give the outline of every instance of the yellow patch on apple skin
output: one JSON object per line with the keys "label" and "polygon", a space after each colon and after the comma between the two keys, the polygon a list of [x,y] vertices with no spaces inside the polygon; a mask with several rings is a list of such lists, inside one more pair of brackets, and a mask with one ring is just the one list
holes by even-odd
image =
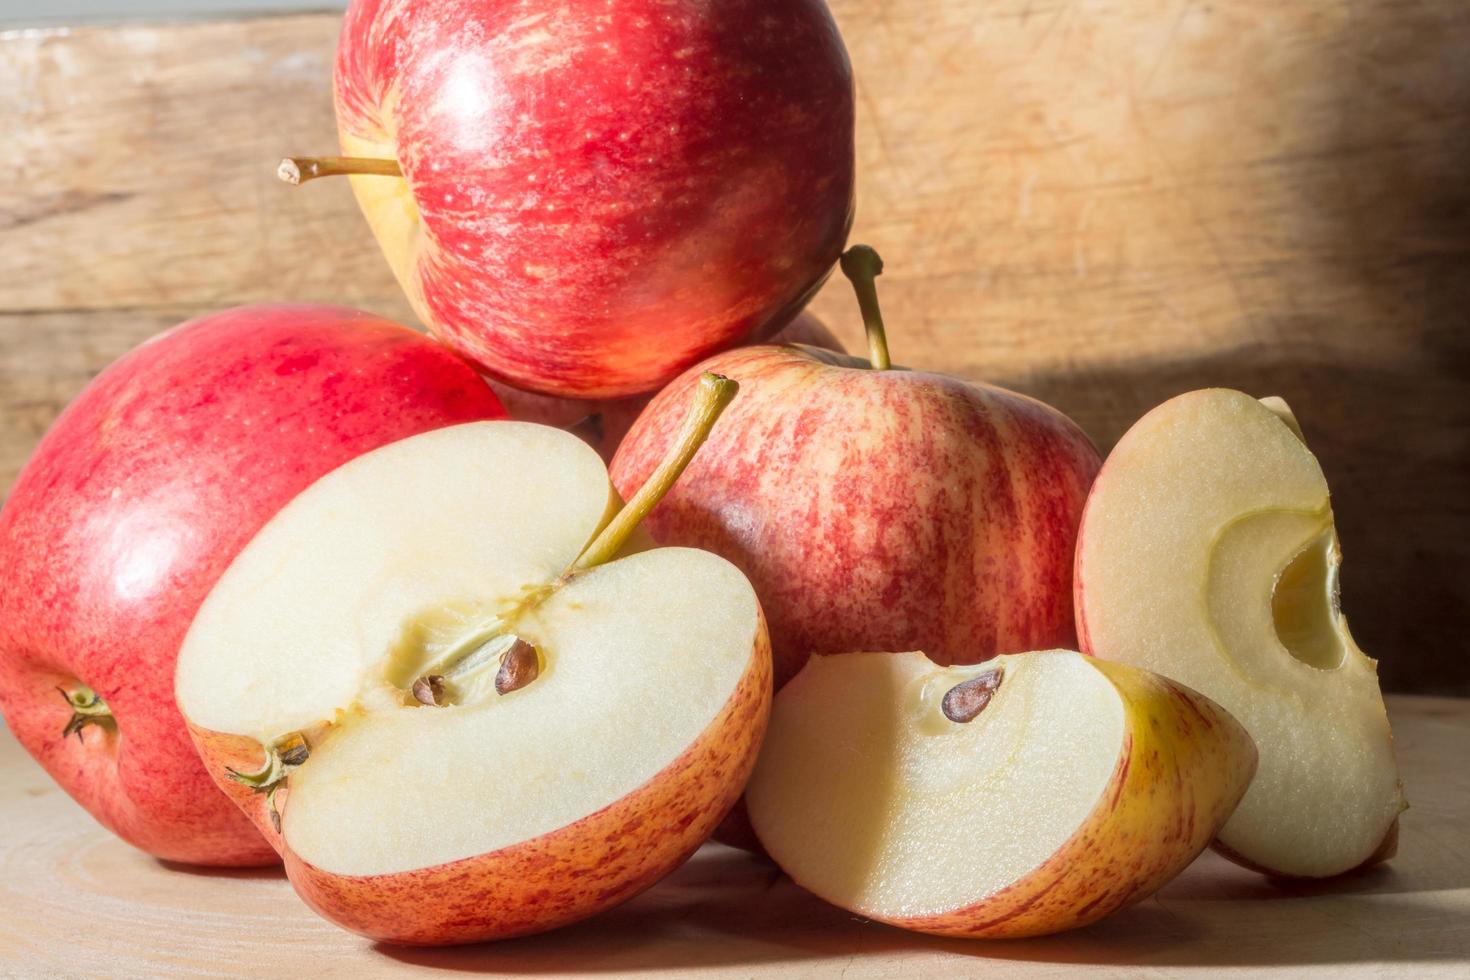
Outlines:
{"label": "yellow patch on apple skin", "polygon": [[[423,300],[417,268],[426,245],[425,232],[409,181],[405,178],[370,175],[353,175],[348,178],[361,210],[396,278],[421,322],[430,323]],[[398,159],[396,143],[387,132],[373,138],[362,137],[342,129],[339,134],[343,155],[372,158]]]}
{"label": "yellow patch on apple skin", "polygon": [[1119,664],[1089,660],[1115,687],[1124,703],[1125,745],[1106,793],[1086,821],[1041,868],[1009,887],[969,907],[934,916],[886,919],[890,924],[933,934],[973,938],[1021,938],[1081,927],[1147,897],[1186,868],[1209,843],[1243,795],[1256,768],[1256,750],[1248,734],[1227,712],[1202,696],[1157,675]]}

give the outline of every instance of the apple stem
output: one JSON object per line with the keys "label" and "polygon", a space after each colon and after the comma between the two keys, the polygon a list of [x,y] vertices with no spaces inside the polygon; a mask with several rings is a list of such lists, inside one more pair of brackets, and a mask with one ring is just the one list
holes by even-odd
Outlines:
{"label": "apple stem", "polygon": [[693,405],[671,451],[632,497],[562,575],[562,580],[606,562],[617,554],[643,519],[670,490],[709,436],[717,420],[738,391],[738,382],[706,371],[700,376]]}
{"label": "apple stem", "polygon": [[708,437],[717,419],[738,391],[738,384],[729,378],[706,372],[699,379],[694,403],[672,450],[628,503],[618,511],[595,538],[555,581],[528,591],[510,610],[480,622],[457,640],[414,679],[409,692],[419,704],[435,706],[458,703],[454,694],[472,677],[496,664],[495,691],[504,696],[533,682],[540,673],[540,655],[536,647],[514,633],[514,624],[523,613],[548,598],[577,574],[608,561],[618,554],[643,518],[666,495]]}
{"label": "apple stem", "polygon": [[876,277],[883,272],[883,261],[875,249],[863,244],[851,246],[840,258],[840,266],[843,273],[851,282],[857,297],[864,323],[872,368],[876,370],[888,370],[891,364],[886,337],[875,284]]}
{"label": "apple stem", "polygon": [[401,177],[403,173],[398,162],[391,159],[329,156],[325,157],[288,157],[282,160],[277,171],[278,178],[286,183],[298,185],[319,177],[343,175],[373,175]]}
{"label": "apple stem", "polygon": [[81,730],[88,725],[110,726],[115,724],[112,713],[102,698],[86,685],[78,684],[74,690],[68,691],[60,687],[56,688],[73,712],[62,732],[62,738],[74,734],[82,741]]}

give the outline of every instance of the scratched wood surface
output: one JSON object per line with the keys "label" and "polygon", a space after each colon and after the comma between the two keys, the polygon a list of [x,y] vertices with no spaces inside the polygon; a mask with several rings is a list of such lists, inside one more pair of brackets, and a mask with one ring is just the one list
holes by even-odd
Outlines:
{"label": "scratched wood surface", "polygon": [[[1391,688],[1470,693],[1470,662],[1450,642],[1470,624],[1470,385],[1470,183],[1470,8],[1461,0],[1349,0],[1287,5],[1270,0],[834,0],[859,78],[860,203],[855,235],[879,247],[889,262],[883,285],[896,360],[1021,387],[1071,412],[1105,449],[1141,412],[1174,393],[1216,383],[1293,401],[1333,483],[1345,552],[1345,607]],[[328,85],[337,18],[327,14],[216,22],[0,33],[0,406],[0,489],[7,486],[51,418],[91,375],[132,344],[188,315],[243,302],[283,299],[341,302],[412,320],[345,187],[324,182],[293,192],[271,176],[280,154],[334,145]],[[815,301],[815,309],[853,344],[859,335],[850,296],[834,281]]]}
{"label": "scratched wood surface", "polygon": [[0,977],[156,977],[179,976],[378,978],[441,971],[523,977],[593,974],[606,980],[638,976],[874,980],[1053,978],[1217,977],[1234,968],[1262,977],[1465,977],[1470,970],[1470,772],[1462,763],[1470,731],[1470,700],[1399,696],[1389,701],[1411,809],[1403,815],[1400,855],[1391,865],[1357,877],[1314,885],[1276,885],[1208,853],[1155,897],[1084,930],[1045,939],[985,943],[924,937],[861,920],[821,903],[759,860],[717,845],[708,846],[683,868],[633,902],[591,921],[539,937],[456,949],[420,950],[379,946],[337,930],[304,908],[278,871],[212,873],[165,867],[107,834],[46,777],[0,727],[0,924]]}

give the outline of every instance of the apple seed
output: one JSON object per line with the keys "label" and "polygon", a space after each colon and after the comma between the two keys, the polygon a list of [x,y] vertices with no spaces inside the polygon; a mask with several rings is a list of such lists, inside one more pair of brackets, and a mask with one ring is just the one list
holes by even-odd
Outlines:
{"label": "apple seed", "polygon": [[445,691],[444,676],[437,674],[428,674],[415,680],[410,691],[417,702],[428,706],[441,706],[445,704]]}
{"label": "apple seed", "polygon": [[988,704],[1003,679],[1003,668],[998,666],[992,669],[954,686],[944,696],[941,703],[943,713],[950,721],[963,724],[973,721]]}
{"label": "apple seed", "polygon": [[495,679],[495,688],[498,694],[504,695],[520,689],[535,680],[539,674],[540,664],[536,648],[521,638],[516,638],[515,642],[501,657],[500,667]]}

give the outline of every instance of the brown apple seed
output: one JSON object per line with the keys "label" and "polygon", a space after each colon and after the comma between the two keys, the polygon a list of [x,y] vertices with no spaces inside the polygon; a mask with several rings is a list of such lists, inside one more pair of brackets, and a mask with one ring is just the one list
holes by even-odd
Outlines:
{"label": "brown apple seed", "polygon": [[445,686],[443,676],[436,674],[430,674],[418,678],[411,687],[412,696],[420,703],[429,706],[442,706],[445,702]]}
{"label": "brown apple seed", "polygon": [[298,767],[306,762],[310,754],[309,748],[304,738],[298,734],[284,746],[279,748],[281,764],[288,767]]}
{"label": "brown apple seed", "polygon": [[522,688],[536,679],[539,674],[540,663],[536,648],[522,639],[517,638],[514,644],[502,655],[500,667],[495,679],[495,688],[498,694],[504,695]]}
{"label": "brown apple seed", "polygon": [[951,722],[968,723],[977,717],[988,704],[1003,679],[1003,667],[997,667],[958,684],[945,693],[941,705],[943,713]]}

